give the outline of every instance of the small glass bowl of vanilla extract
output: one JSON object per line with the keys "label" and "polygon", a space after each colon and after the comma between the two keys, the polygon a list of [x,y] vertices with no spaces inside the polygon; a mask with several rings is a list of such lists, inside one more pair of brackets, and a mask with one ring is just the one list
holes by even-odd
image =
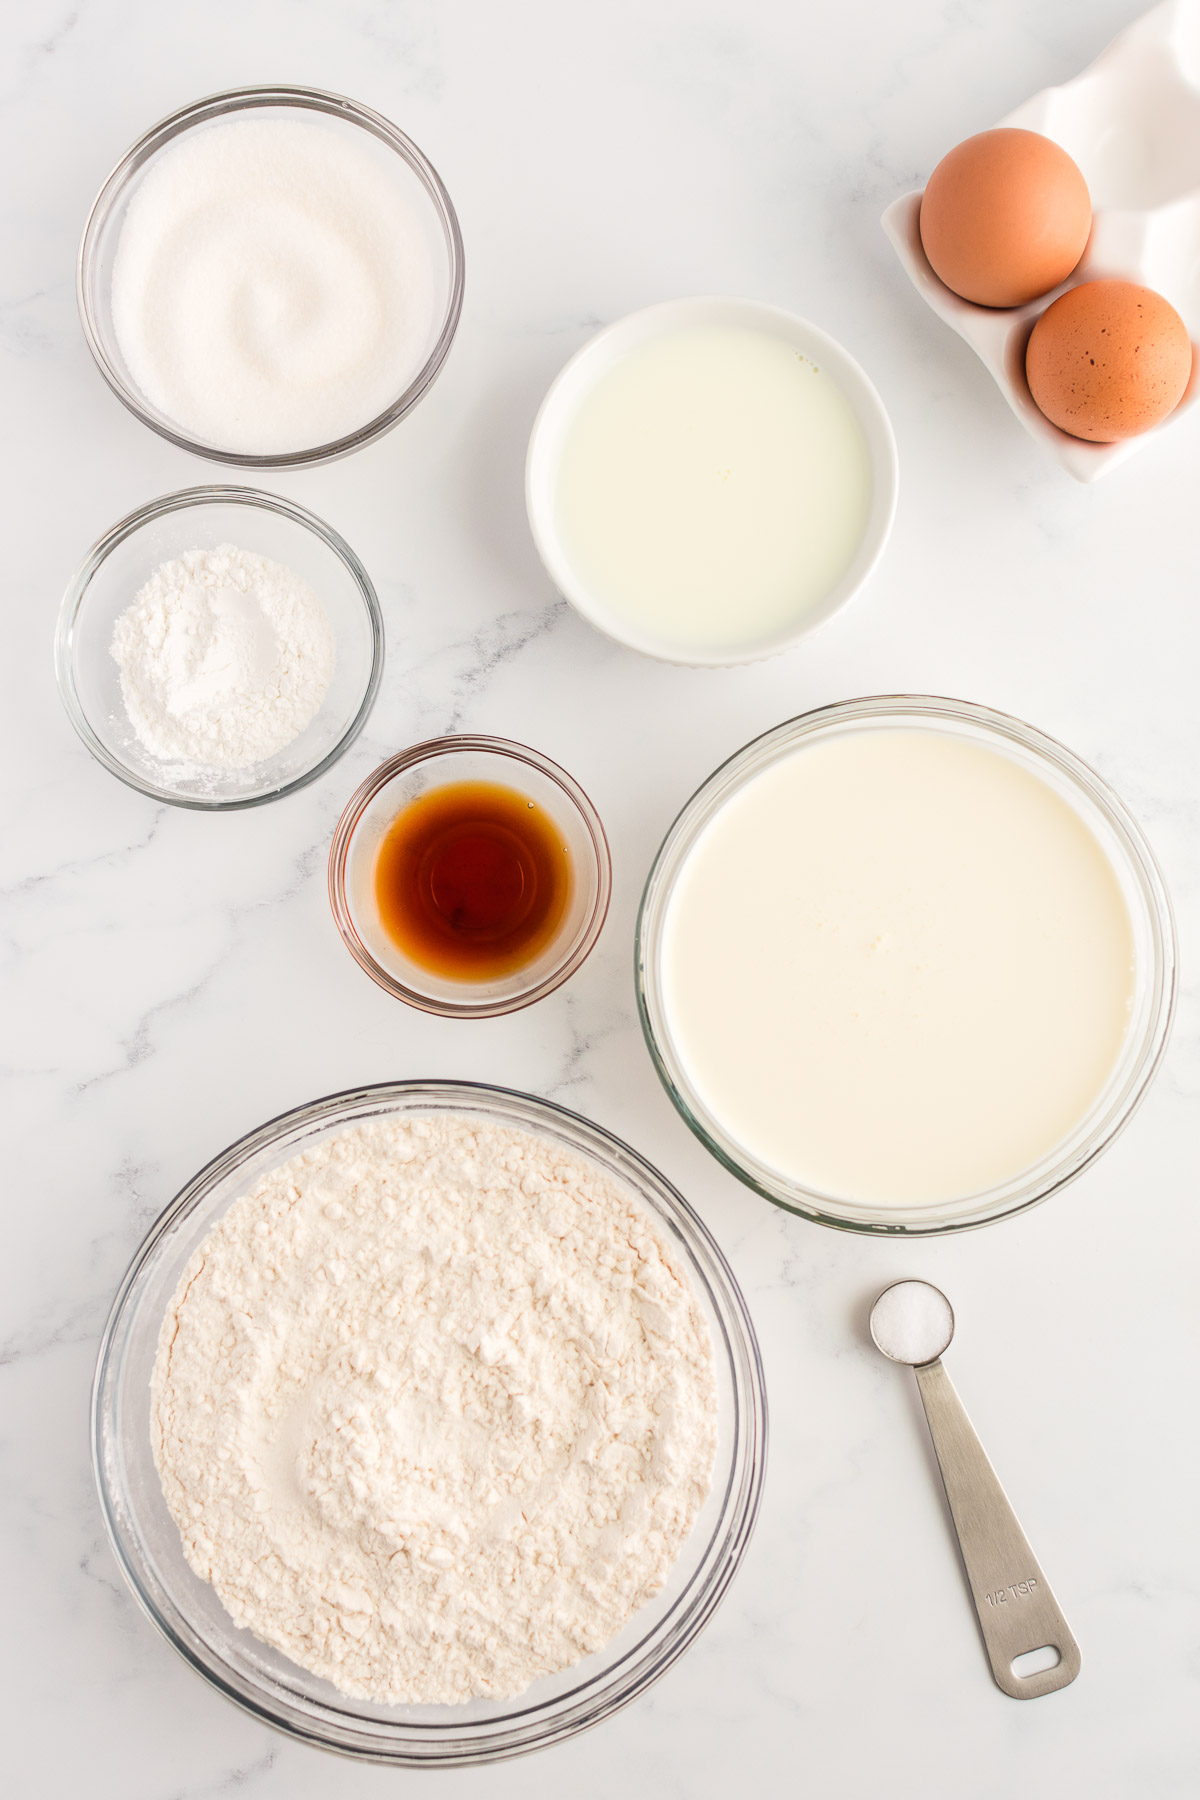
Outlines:
{"label": "small glass bowl of vanilla extract", "polygon": [[448,1017],[481,1018],[519,1010],[556,989],[583,963],[599,936],[611,896],[611,861],[603,826],[587,795],[562,768],[527,746],[493,737],[456,735],[420,743],[382,763],[352,796],[339,821],[329,854],[329,898],[339,932],[356,961],[385,990],[416,1008]]}

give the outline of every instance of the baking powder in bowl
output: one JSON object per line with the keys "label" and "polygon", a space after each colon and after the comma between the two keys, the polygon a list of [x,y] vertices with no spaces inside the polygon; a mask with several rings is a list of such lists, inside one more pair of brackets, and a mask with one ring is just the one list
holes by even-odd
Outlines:
{"label": "baking powder in bowl", "polygon": [[716,1388],[708,1327],[667,1240],[614,1179],[550,1139],[455,1114],[345,1129],[261,1178],[208,1235],[187,1266],[162,1325],[152,1384],[152,1441],[165,1495],[191,1566],[211,1584],[235,1621],[347,1694],[383,1702],[457,1702],[484,1695],[510,1696],[604,1646],[663,1583],[708,1493],[716,1439]]}
{"label": "baking powder in bowl", "polygon": [[193,550],[158,567],[117,621],[110,651],[120,670],[121,693],[130,724],[143,748],[156,760],[191,775],[249,768],[287,748],[314,719],[328,690],[335,668],[335,637],[324,608],[315,593],[287,567],[260,555],[223,544],[213,551]]}

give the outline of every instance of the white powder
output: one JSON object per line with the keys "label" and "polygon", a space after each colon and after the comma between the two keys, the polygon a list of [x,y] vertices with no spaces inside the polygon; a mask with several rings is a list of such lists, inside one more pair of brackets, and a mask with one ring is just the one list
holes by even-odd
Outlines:
{"label": "white powder", "polygon": [[421,214],[403,186],[404,166],[364,132],[309,117],[273,115],[211,121],[160,152],[133,193],[118,241],[112,276],[112,324],[130,374],[149,402],[186,433],[214,446],[253,455],[313,449],[365,425],[401,395],[423,363],[432,333],[435,291],[433,254]]}
{"label": "white powder", "polygon": [[878,1350],[893,1360],[914,1365],[924,1364],[940,1356],[953,1338],[954,1316],[949,1302],[941,1291],[931,1284],[918,1280],[907,1280],[892,1285],[878,1297],[870,1317],[871,1333]]}
{"label": "white powder", "polygon": [[262,556],[224,545],[213,551],[194,550],[158,567],[116,623],[111,652],[120,669],[121,692],[131,725],[144,748],[159,761],[184,765],[189,772],[245,769],[276,754],[296,739],[317,714],[334,673],[335,637],[321,602],[308,586],[287,568]]}
{"label": "white powder", "polygon": [[191,1566],[211,1584],[235,1621],[347,1694],[388,1702],[455,1702],[482,1695],[511,1695],[603,1646],[664,1582],[710,1486],[716,1429],[715,1383],[708,1327],[665,1238],[617,1183],[552,1141],[457,1114],[349,1128],[271,1172],[233,1205],[190,1260],[163,1322],[152,1384],[152,1438],[163,1489]]}

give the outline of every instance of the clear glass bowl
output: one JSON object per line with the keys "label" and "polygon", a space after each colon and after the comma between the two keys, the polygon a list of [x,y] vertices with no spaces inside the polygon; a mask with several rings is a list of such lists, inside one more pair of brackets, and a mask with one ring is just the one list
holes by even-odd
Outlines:
{"label": "clear glass bowl", "polygon": [[[196,810],[227,810],[263,804],[306,785],[330,768],[359,734],[374,703],[384,664],[383,621],[374,588],[361,562],[340,535],[314,515],[286,500],[249,489],[212,485],[161,496],[114,525],[90,551],[68,587],[60,610],[55,643],[56,670],[61,698],[78,735],[101,764],[128,785],[157,800]],[[333,678],[317,715],[293,743],[251,768],[208,774],[182,774],[152,757],[139,741],[127,717],[111,646],[115,622],[159,564],[195,549],[214,549],[225,543],[277,560],[303,579],[322,601],[335,635],[336,659]]]}
{"label": "clear glass bowl", "polygon": [[[318,1100],[272,1121],[231,1146],[190,1181],[153,1226],[125,1276],[103,1335],[93,1391],[93,1457],[101,1504],[114,1551],[137,1600],[174,1648],[218,1690],[260,1719],[309,1744],[384,1764],[454,1766],[500,1760],[563,1740],[602,1720],[640,1694],[686,1650],[715,1610],[739,1565],[755,1523],[765,1472],[767,1416],[762,1366],[745,1302],[722,1254],[688,1203],[641,1157],[607,1132],[550,1103],[492,1087],[446,1082],[408,1082],[368,1087]],[[718,1448],[709,1498],[663,1589],[606,1648],[511,1700],[405,1707],[350,1700],[232,1622],[212,1590],[188,1566],[154,1466],[150,1435],[150,1379],[162,1317],[189,1257],[220,1216],[259,1176],[335,1130],[374,1118],[450,1111],[543,1135],[588,1160],[619,1182],[673,1242],[710,1327],[718,1381]]]}
{"label": "clear glass bowl", "polygon": [[[85,225],[77,264],[77,301],[85,338],[102,375],[119,400],[142,422],[179,447],[209,459],[244,468],[288,468],[328,462],[361,448],[390,430],[419,402],[438,375],[457,330],[464,292],[463,244],[455,210],[436,170],[414,143],[385,117],[340,95],[306,87],[268,86],[226,91],[192,103],[154,125],[122,158],[101,187]],[[112,274],[121,228],[134,192],[152,159],[185,133],[231,113],[264,114],[279,108],[313,111],[394,154],[405,186],[424,225],[436,279],[434,314],[422,362],[405,388],[379,414],[338,439],[299,450],[270,454],[250,454],[191,438],[143,395],[127,368],[113,325],[111,301]]]}
{"label": "clear glass bowl", "polygon": [[[1113,1141],[1135,1112],[1159,1064],[1169,1035],[1176,993],[1176,940],[1171,904],[1160,871],[1139,826],[1102,778],[1062,745],[1013,717],[971,703],[923,696],[878,696],[831,705],[786,722],[751,742],[722,765],[690,799],[669,830],[647,879],[637,923],[635,973],[643,1032],[658,1074],[685,1122],[705,1146],[738,1178],[773,1203],[824,1225],[887,1235],[929,1235],[980,1226],[1039,1203],[1074,1179]],[[1082,817],[1107,853],[1128,905],[1135,941],[1136,979],[1132,1014],[1120,1056],[1105,1088],[1077,1127],[1048,1156],[998,1187],[933,1205],[877,1206],[811,1190],[762,1162],[731,1137],[695,1092],[673,1039],[660,981],[663,929],[674,885],[690,850],[711,819],[736,790],[804,745],[844,734],[900,727],[946,733],[1000,752],[1042,779]]]}
{"label": "clear glass bowl", "polygon": [[[328,864],[328,896],[340,934],[357,963],[387,992],[415,1007],[447,1017],[483,1019],[521,1009],[551,993],[579,968],[597,941],[607,913],[611,891],[611,860],[603,826],[587,795],[563,769],[534,750],[506,739],[460,734],[423,742],[382,763],[353,795],[336,827]],[[490,782],[516,789],[538,804],[560,828],[571,855],[572,889],[563,922],[555,937],[530,965],[485,982],[446,979],[408,959],[383,931],[374,897],[374,873],[379,844],[397,814],[411,801],[437,787],[464,781]]]}

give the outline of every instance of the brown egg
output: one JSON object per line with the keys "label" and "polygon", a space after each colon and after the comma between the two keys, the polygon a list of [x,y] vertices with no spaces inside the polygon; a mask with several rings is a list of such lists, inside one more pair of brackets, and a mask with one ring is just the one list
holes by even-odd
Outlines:
{"label": "brown egg", "polygon": [[959,296],[981,305],[1002,308],[1018,306],[1049,291],[1068,277],[1084,253],[1091,227],[1091,201],[1082,173],[1067,152],[1049,138],[1022,129],[1000,128],[972,136],[946,155],[932,173],[922,199],[919,230],[926,255],[937,276]]}
{"label": "brown egg", "polygon": [[1111,442],[1142,434],[1173,411],[1188,385],[1192,366],[1192,347],[1184,323],[1173,307],[1154,290],[1126,281],[1106,279],[1081,284],[1060,297],[1038,319],[1026,349],[1026,371],[1031,393],[1040,410],[1066,433],[1095,442]]}

